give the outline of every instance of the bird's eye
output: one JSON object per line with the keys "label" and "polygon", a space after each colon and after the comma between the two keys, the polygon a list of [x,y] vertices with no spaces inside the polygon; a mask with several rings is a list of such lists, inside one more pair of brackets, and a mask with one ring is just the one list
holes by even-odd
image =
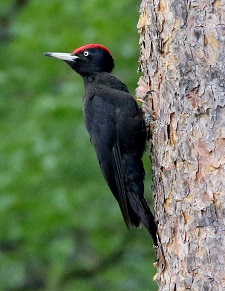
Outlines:
{"label": "bird's eye", "polygon": [[84,51],[84,53],[83,53],[85,57],[89,56],[89,52],[88,51]]}

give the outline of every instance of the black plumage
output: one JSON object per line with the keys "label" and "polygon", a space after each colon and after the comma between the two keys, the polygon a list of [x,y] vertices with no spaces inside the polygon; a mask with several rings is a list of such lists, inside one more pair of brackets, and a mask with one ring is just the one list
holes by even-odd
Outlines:
{"label": "black plumage", "polygon": [[124,84],[110,73],[114,67],[114,62],[111,54],[108,49],[100,45],[92,44],[81,47],[71,54],[51,53],[45,53],[45,55],[55,57],[63,60],[74,70],[83,77],[84,81],[85,93],[83,101],[84,107],[85,124],[90,135],[91,142],[94,146],[101,169],[108,186],[118,202],[125,222],[128,228],[133,225],[137,227],[142,222],[151,234],[154,244],[157,245],[157,230],[153,215],[150,210],[144,197],[144,185],[143,183],[145,174],[143,164],[141,159],[144,153],[146,138],[146,129],[142,111],[138,106],[136,101],[130,94],[125,84]]}

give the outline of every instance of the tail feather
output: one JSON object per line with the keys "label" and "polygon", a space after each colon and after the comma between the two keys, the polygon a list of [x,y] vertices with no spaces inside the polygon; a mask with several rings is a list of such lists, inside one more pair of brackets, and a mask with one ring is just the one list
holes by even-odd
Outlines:
{"label": "tail feather", "polygon": [[140,211],[141,220],[142,222],[148,230],[151,235],[155,246],[159,245],[158,244],[157,235],[157,226],[153,215],[145,199],[143,197],[141,200],[142,207],[141,208],[145,211]]}
{"label": "tail feather", "polygon": [[137,226],[142,222],[149,232],[153,240],[154,245],[158,247],[157,232],[157,225],[156,225],[154,217],[144,197],[138,197],[133,194],[134,195],[129,195],[129,199],[130,205],[135,215],[130,215],[131,223],[136,226]]}

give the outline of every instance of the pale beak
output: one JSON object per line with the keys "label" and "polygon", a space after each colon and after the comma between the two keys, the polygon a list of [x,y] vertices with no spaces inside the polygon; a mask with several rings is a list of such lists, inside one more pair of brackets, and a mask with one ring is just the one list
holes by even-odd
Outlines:
{"label": "pale beak", "polygon": [[43,55],[46,56],[52,57],[55,58],[66,61],[73,61],[79,58],[78,56],[68,53],[62,53],[48,52],[44,52]]}

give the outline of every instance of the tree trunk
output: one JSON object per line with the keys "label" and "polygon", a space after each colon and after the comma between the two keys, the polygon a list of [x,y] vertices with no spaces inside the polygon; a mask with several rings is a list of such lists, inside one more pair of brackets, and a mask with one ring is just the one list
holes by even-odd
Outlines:
{"label": "tree trunk", "polygon": [[145,107],[154,111],[153,119],[150,123],[152,138],[152,157],[154,181],[153,191],[155,200],[155,212],[159,235],[165,260],[164,263],[159,254],[158,279],[159,290],[225,290],[225,106],[225,8],[225,2],[218,0],[213,1],[205,0],[188,1],[174,0],[163,1],[143,0],[141,6],[141,13],[138,25],[140,32],[140,42],[141,48],[140,65],[143,75],[140,79],[137,95],[143,97],[145,92],[149,90],[154,90],[145,103]]}

